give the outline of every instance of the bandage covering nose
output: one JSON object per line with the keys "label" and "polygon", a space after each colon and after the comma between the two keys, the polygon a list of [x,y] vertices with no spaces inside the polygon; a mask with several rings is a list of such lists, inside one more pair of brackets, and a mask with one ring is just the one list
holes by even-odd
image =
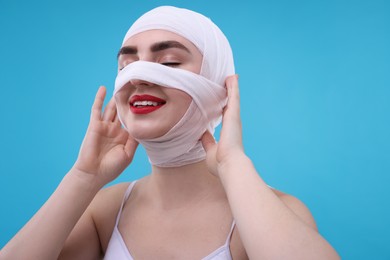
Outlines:
{"label": "bandage covering nose", "polygon": [[[125,87],[135,87],[128,83],[134,80],[141,80],[164,87],[179,89],[185,92],[192,97],[192,102],[180,121],[161,137],[150,139],[136,139],[140,144],[144,146],[150,161],[154,165],[162,167],[177,167],[197,162],[205,159],[206,154],[200,141],[201,136],[207,129],[213,134],[215,128],[221,121],[222,110],[227,100],[226,90],[224,84],[227,77],[234,74],[233,56],[229,43],[224,35],[216,25],[208,18],[198,13],[185,9],[167,6],[163,6],[152,10],[140,17],[131,27],[124,38],[122,45],[132,36],[145,31],[157,29],[170,31],[179,35],[192,42],[199,50],[203,56],[201,71],[199,75],[183,69],[168,67],[157,63],[142,61],[137,61],[128,65],[118,73],[115,83],[114,96]],[[119,112],[119,118],[126,129],[127,127],[124,119]]]}

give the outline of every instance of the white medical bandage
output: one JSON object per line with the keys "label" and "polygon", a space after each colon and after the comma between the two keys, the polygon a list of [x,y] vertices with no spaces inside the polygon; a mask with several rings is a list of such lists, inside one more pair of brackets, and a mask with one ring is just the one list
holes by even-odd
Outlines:
{"label": "white medical bandage", "polygon": [[[114,97],[128,82],[136,79],[146,81],[164,87],[176,88],[185,92],[191,96],[193,100],[182,119],[164,135],[159,138],[136,140],[146,148],[151,164],[162,167],[175,167],[197,162],[205,159],[205,152],[199,140],[207,129],[212,133],[221,120],[222,110],[226,103],[226,91],[224,84],[227,77],[234,74],[234,67],[233,58],[230,46],[226,38],[216,25],[203,15],[184,9],[164,6],[154,9],[140,17],[127,32],[123,42],[135,34],[148,30],[159,29],[170,31],[184,37],[192,42],[200,51],[204,55],[200,75],[177,68],[173,68],[156,63],[143,61],[137,61],[128,65],[118,73],[115,83]],[[122,124],[124,122],[119,114]]]}
{"label": "white medical bandage", "polygon": [[[129,82],[136,79],[149,82],[161,86],[175,88],[183,91],[190,95],[193,100],[182,119],[167,133],[159,138],[138,140],[145,148],[152,164],[162,166],[176,166],[196,162],[205,158],[205,154],[200,144],[199,140],[203,133],[207,130],[213,133],[215,127],[219,124],[222,111],[226,103],[226,89],[223,87],[197,74],[185,70],[168,67],[157,63],[142,61],[137,61],[128,65],[118,74],[115,85],[114,96],[125,85]],[[196,152],[187,153],[195,148]]]}

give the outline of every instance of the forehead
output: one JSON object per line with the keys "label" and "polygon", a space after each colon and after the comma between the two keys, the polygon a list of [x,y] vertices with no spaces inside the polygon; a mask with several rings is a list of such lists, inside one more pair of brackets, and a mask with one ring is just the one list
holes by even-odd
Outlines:
{"label": "forehead", "polygon": [[197,52],[201,54],[200,50],[190,41],[182,36],[172,32],[164,30],[157,29],[155,30],[149,30],[142,32],[136,34],[127,39],[124,43],[122,47],[125,46],[133,46],[138,48],[136,49],[148,48],[155,43],[165,41],[176,41],[182,44],[188,48],[192,53]]}

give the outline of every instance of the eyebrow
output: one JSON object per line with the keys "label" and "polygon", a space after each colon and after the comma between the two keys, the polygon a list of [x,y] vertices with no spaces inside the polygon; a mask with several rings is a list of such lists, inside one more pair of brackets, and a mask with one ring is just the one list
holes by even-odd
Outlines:
{"label": "eyebrow", "polygon": [[[181,49],[191,54],[190,50],[182,44],[176,41],[161,41],[163,42],[158,42],[153,44],[150,48],[151,52],[157,52],[172,48],[176,48]],[[124,55],[126,54],[130,55],[133,54],[137,54],[138,51],[136,47],[132,46],[123,46],[119,51],[117,55],[117,57],[118,59],[120,55]]]}

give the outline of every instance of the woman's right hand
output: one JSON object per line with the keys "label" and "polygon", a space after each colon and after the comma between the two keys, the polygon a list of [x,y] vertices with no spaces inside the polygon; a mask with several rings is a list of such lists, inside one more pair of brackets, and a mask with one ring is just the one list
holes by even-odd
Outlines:
{"label": "woman's right hand", "polygon": [[131,162],[138,144],[138,142],[131,137],[126,130],[122,128],[118,117],[114,98],[111,99],[102,113],[102,109],[106,93],[106,88],[102,86],[97,92],[94,103],[92,107],[90,122],[79,153],[78,158],[72,169],[81,175],[86,176],[99,186],[103,186],[118,177]]}

